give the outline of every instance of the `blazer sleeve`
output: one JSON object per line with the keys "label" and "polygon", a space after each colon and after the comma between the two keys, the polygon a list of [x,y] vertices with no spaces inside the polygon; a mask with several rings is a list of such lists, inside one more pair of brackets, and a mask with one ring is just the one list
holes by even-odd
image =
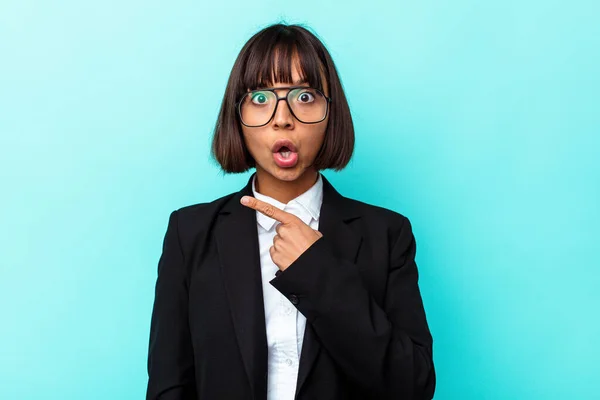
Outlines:
{"label": "blazer sleeve", "polygon": [[195,399],[195,380],[193,354],[188,319],[188,285],[184,265],[184,257],[178,236],[178,215],[176,210],[170,214],[167,230],[163,242],[162,252],[158,264],[158,273],[155,286],[155,295],[151,319],[147,368],[149,376],[146,395],[146,400],[178,400]]}
{"label": "blazer sleeve", "polygon": [[433,342],[428,326],[418,284],[418,273],[415,261],[416,245],[410,222],[402,215],[402,223],[391,250],[384,305],[378,305],[363,284],[356,264],[335,257],[325,236],[321,237],[277,277],[270,283],[286,296],[295,295],[298,300],[296,306],[312,326],[320,342],[343,372],[372,398],[383,399],[433,399],[436,381],[432,351]]}

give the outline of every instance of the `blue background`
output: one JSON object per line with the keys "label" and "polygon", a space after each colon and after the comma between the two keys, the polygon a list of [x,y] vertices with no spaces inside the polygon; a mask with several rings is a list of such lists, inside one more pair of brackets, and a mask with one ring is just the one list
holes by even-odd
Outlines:
{"label": "blue background", "polygon": [[600,77],[600,4],[596,1],[305,1],[301,2],[257,1],[196,2],[192,1],[5,1],[0,2],[0,322],[0,399],[142,399],[145,393],[147,344],[156,270],[169,213],[184,205],[209,201],[242,188],[250,174],[224,176],[208,157],[211,134],[231,67],[242,45],[256,31],[273,22],[304,23],[312,27],[328,47],[338,67],[356,122],[356,153],[351,165],[341,173],[324,173],[343,195],[399,211],[411,219],[417,240],[420,283],[432,334],[438,380],[436,399],[600,399],[599,291],[600,195]]}

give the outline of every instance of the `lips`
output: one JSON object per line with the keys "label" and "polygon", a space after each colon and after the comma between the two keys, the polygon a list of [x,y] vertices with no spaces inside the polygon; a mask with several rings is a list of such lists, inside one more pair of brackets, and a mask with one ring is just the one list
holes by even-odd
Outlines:
{"label": "lips", "polygon": [[280,150],[281,149],[285,147],[286,148],[290,151],[295,153],[297,152],[297,148],[296,147],[292,141],[287,139],[279,139],[273,144],[272,148],[272,152],[275,153],[279,152]]}
{"label": "lips", "polygon": [[272,147],[273,157],[274,162],[281,168],[291,168],[295,167],[298,162],[299,157],[297,151],[295,144],[291,140],[285,139],[279,139],[274,143]]}

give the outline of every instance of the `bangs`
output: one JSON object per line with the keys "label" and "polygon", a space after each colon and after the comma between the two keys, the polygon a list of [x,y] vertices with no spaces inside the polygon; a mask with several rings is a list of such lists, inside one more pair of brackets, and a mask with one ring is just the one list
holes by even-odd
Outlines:
{"label": "bangs", "polygon": [[[279,31],[266,32],[250,45],[247,52],[248,57],[243,70],[240,95],[249,90],[273,86],[274,83],[289,83],[293,85],[299,85],[306,82],[312,87],[324,91],[322,78],[321,74],[327,74],[324,70],[325,60],[321,60],[315,48],[308,39],[289,32]],[[302,82],[293,82],[292,73],[294,63]]]}

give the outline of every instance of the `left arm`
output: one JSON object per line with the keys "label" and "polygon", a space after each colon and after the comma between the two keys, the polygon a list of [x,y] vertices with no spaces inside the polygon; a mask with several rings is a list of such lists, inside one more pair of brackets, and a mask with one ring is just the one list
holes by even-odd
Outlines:
{"label": "left arm", "polygon": [[295,295],[300,299],[296,306],[312,325],[321,343],[345,374],[371,395],[387,399],[433,399],[436,379],[432,354],[432,339],[428,326],[418,284],[418,273],[415,261],[416,245],[410,222],[403,216],[402,226],[392,248],[387,280],[385,300],[382,306],[378,305],[363,284],[356,265],[345,260],[338,259],[333,255],[326,237],[319,238],[270,283],[287,297]]}

